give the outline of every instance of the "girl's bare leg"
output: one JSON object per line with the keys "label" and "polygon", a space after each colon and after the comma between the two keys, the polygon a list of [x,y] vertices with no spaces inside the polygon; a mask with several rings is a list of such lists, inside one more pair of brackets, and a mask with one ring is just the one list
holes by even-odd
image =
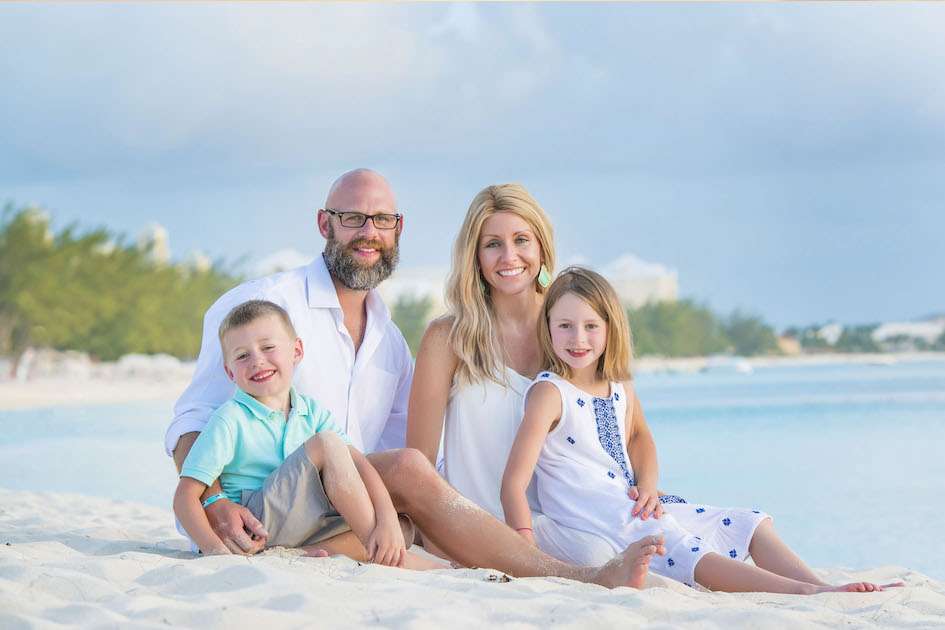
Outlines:
{"label": "girl's bare leg", "polygon": [[[826,582],[820,579],[813,571],[779,536],[775,530],[771,519],[767,518],[762,521],[755,530],[749,546],[749,552],[754,562],[758,567],[775,574],[798,581],[820,586],[831,586]],[[886,584],[881,588],[903,586],[902,582]]]}
{"label": "girl's bare leg", "polygon": [[603,568],[573,566],[555,559],[531,545],[504,524],[456,492],[436,471],[423,454],[413,448],[373,453],[368,458],[377,470],[391,494],[396,510],[410,515],[424,534],[450,557],[465,566],[494,568],[516,576],[557,576],[609,586],[642,586],[653,553],[665,554],[662,537],[651,536],[635,543]]}
{"label": "girl's bare leg", "polygon": [[829,585],[820,579],[807,564],[784,543],[775,530],[771,518],[766,518],[756,528],[749,546],[749,553],[754,562],[758,567],[781,576],[806,583],[823,586]]}
{"label": "girl's bare leg", "polygon": [[808,595],[824,592],[842,591],[847,592],[863,592],[884,591],[883,587],[865,582],[858,582],[836,587],[825,584],[814,584],[785,577],[757,567],[714,553],[708,553],[699,560],[695,570],[695,580],[709,590],[729,592],[765,592]]}

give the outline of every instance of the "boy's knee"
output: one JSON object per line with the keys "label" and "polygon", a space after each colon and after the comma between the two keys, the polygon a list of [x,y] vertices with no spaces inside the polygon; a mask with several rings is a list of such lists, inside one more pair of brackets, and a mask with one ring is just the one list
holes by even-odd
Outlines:
{"label": "boy's knee", "polygon": [[324,431],[315,434],[303,443],[309,457],[315,466],[320,469],[326,456],[343,449],[347,452],[347,446],[341,436],[333,431]]}

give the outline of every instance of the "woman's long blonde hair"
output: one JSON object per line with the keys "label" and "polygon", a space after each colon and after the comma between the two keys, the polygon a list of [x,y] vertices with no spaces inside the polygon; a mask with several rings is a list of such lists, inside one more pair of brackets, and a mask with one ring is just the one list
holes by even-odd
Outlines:
{"label": "woman's long blonde hair", "polygon": [[[547,216],[530,194],[520,184],[503,184],[488,187],[479,192],[471,203],[453,248],[452,267],[446,286],[446,305],[453,319],[448,341],[459,360],[456,375],[456,384],[483,383],[488,379],[508,385],[507,374],[489,287],[483,280],[477,254],[483,223],[498,212],[509,212],[522,218],[532,230],[539,243],[543,263],[551,275],[554,268],[554,254],[553,231]],[[537,293],[544,293],[545,289],[536,280],[535,285]]]}

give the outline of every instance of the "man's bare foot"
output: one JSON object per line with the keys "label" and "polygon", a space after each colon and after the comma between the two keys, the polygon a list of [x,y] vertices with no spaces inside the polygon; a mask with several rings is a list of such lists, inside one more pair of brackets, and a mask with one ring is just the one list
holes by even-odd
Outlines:
{"label": "man's bare foot", "polygon": [[658,535],[644,537],[644,538],[632,544],[623,552],[602,567],[590,582],[610,588],[621,586],[629,586],[633,588],[640,588],[644,582],[653,554],[665,555],[666,551],[664,546],[665,536]]}

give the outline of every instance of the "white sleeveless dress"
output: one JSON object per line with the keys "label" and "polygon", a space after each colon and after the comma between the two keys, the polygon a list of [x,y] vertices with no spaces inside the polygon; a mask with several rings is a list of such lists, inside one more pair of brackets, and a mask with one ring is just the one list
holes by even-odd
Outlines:
{"label": "white sleeveless dress", "polygon": [[[452,388],[448,399],[444,423],[443,476],[461,494],[505,522],[499,492],[509,453],[522,419],[523,397],[532,380],[508,368],[509,387],[490,380],[482,384],[473,384]],[[538,511],[534,479],[527,492],[529,504],[533,512]]]}
{"label": "white sleeveless dress", "polygon": [[661,518],[644,520],[631,514],[636,501],[629,498],[627,490],[634,482],[625,433],[627,406],[631,403],[621,383],[610,383],[610,397],[601,398],[590,395],[551,372],[542,372],[529,388],[542,381],[550,382],[558,389],[562,402],[561,419],[545,440],[536,467],[538,497],[544,514],[533,518],[534,536],[539,547],[547,553],[570,563],[589,566],[602,565],[634,542],[649,534],[665,535],[667,555],[653,557],[649,568],[652,572],[694,586],[694,568],[705,553],[714,552],[734,559],[745,560],[754,530],[768,515],[758,511],[735,508],[721,508],[686,503],[677,497],[662,497],[665,512]]}

